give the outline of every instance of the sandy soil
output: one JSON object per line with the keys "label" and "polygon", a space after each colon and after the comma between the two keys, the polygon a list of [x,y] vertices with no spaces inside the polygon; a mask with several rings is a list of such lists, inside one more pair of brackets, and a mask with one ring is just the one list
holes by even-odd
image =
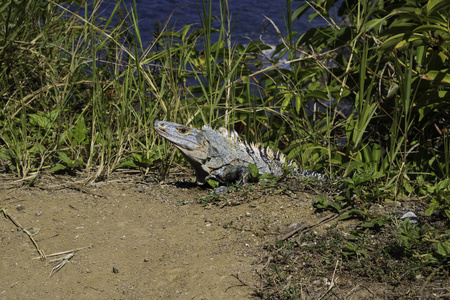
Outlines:
{"label": "sandy soil", "polygon": [[[251,299],[255,287],[261,286],[259,272],[264,266],[264,246],[273,243],[277,234],[288,232],[300,222],[315,222],[318,218],[313,213],[310,205],[312,196],[305,193],[296,194],[276,191],[260,193],[247,193],[239,197],[240,205],[202,205],[200,199],[211,192],[192,184],[184,184],[176,179],[169,179],[165,185],[154,182],[142,182],[141,176],[124,174],[117,179],[86,186],[74,183],[74,178],[49,176],[38,181],[34,187],[23,187],[13,178],[1,176],[0,205],[24,228],[31,232],[39,247],[48,256],[46,260],[40,260],[37,251],[26,234],[20,230],[7,218],[0,218],[1,241],[0,299]],[[50,254],[81,248],[61,269],[50,276],[52,270],[60,261],[51,261],[56,258]]]}
{"label": "sandy soil", "polygon": [[[45,175],[38,179],[33,187],[28,187],[10,175],[0,174],[0,205],[13,220],[0,216],[1,241],[0,246],[0,299],[256,299],[256,291],[262,298],[279,299],[266,284],[268,280],[277,280],[280,288],[290,288],[290,276],[281,278],[273,267],[275,261],[282,268],[287,267],[294,268],[302,284],[300,293],[304,299],[397,299],[400,294],[408,299],[421,292],[425,299],[449,299],[448,278],[436,276],[429,283],[426,275],[413,281],[401,280],[400,286],[394,286],[368,278],[363,278],[344,270],[336,262],[341,260],[341,253],[329,253],[336,258],[328,263],[306,253],[287,259],[282,252],[268,251],[275,240],[299,226],[316,224],[325,217],[313,211],[311,201],[316,198],[313,186],[310,194],[294,180],[279,186],[248,185],[228,194],[219,201],[211,203],[211,190],[197,186],[184,171],[170,176],[164,185],[159,183],[156,174],[145,178],[137,173],[117,173],[107,181],[88,185],[77,183],[75,177]],[[45,260],[39,259],[38,251],[26,233],[20,227],[30,233],[46,256]],[[74,254],[58,271],[55,267],[62,261],[53,261],[70,253]],[[313,230],[322,234],[327,227],[335,226],[337,222],[328,222]],[[339,222],[337,227],[345,232],[352,226],[351,221]],[[397,211],[419,210],[406,201]],[[385,203],[383,215],[389,213],[394,209]],[[315,265],[323,267],[311,268],[314,259]],[[57,256],[52,254],[70,251]],[[285,265],[289,260],[293,265]]]}

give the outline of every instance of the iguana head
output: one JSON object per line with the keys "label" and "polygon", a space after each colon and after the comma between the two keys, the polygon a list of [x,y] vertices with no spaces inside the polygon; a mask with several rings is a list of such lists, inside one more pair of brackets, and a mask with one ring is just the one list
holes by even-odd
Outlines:
{"label": "iguana head", "polygon": [[197,176],[197,180],[200,182],[204,182],[204,178],[209,174],[210,170],[203,164],[208,157],[208,150],[209,144],[202,130],[200,130],[175,123],[163,121],[154,122],[154,128],[157,133],[174,144],[182,153],[195,169]]}

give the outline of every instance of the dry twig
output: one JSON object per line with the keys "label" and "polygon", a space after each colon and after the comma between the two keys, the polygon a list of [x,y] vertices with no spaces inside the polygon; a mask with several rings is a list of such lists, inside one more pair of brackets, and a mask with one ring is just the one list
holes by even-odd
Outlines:
{"label": "dry twig", "polygon": [[316,224],[310,225],[307,224],[299,227],[278,238],[279,241],[283,241],[291,237],[297,233],[297,232],[302,231],[302,233],[306,232],[312,229],[337,218],[338,217],[343,213],[349,210],[350,208],[351,207],[346,207],[348,208],[342,209],[339,213],[335,213],[328,215],[322,219],[317,222]]}
{"label": "dry twig", "polygon": [[13,224],[27,234],[37,251],[40,256],[39,258],[42,259],[46,259],[46,256],[43,250],[40,249],[37,243],[32,236],[32,235],[28,230],[23,228],[6,210],[6,209],[0,206],[0,212],[2,212],[5,218],[9,219]]}
{"label": "dry twig", "polygon": [[52,260],[51,262],[57,261],[61,261],[59,264],[52,268],[51,272],[50,273],[49,278],[54,274],[64,267],[64,266],[74,255],[74,253],[69,253],[63,257]]}
{"label": "dry twig", "polygon": [[[47,255],[45,256],[48,257],[52,257],[62,255],[69,253],[74,253],[85,249],[90,248],[92,247],[92,243],[91,245],[79,248],[78,248],[71,250],[64,251]],[[34,257],[31,259],[38,259],[41,257]]]}

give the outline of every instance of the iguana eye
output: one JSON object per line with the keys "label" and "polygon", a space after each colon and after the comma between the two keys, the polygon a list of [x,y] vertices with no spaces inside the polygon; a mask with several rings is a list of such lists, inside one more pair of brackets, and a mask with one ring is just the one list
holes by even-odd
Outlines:
{"label": "iguana eye", "polygon": [[178,128],[178,132],[181,134],[185,134],[189,132],[190,131],[186,128],[181,127],[183,128]]}

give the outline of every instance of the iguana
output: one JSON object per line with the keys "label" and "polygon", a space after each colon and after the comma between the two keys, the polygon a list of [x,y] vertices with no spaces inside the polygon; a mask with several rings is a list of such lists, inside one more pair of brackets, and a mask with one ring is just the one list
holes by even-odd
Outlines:
{"label": "iguana", "polygon": [[[203,126],[201,130],[175,123],[163,121],[158,121],[153,125],[157,133],[175,145],[189,162],[195,170],[198,183],[203,184],[209,179],[213,179],[223,185],[240,181],[244,182],[248,181],[249,175],[249,165],[254,164],[258,169],[260,174],[272,174],[278,177],[282,176],[285,166],[292,166],[292,162],[288,162],[282,153],[263,146],[242,141],[236,131],[228,132],[224,127],[214,130],[208,125]],[[318,177],[323,180],[323,175],[313,172],[305,171],[301,172],[295,171],[298,174],[307,177]]]}

